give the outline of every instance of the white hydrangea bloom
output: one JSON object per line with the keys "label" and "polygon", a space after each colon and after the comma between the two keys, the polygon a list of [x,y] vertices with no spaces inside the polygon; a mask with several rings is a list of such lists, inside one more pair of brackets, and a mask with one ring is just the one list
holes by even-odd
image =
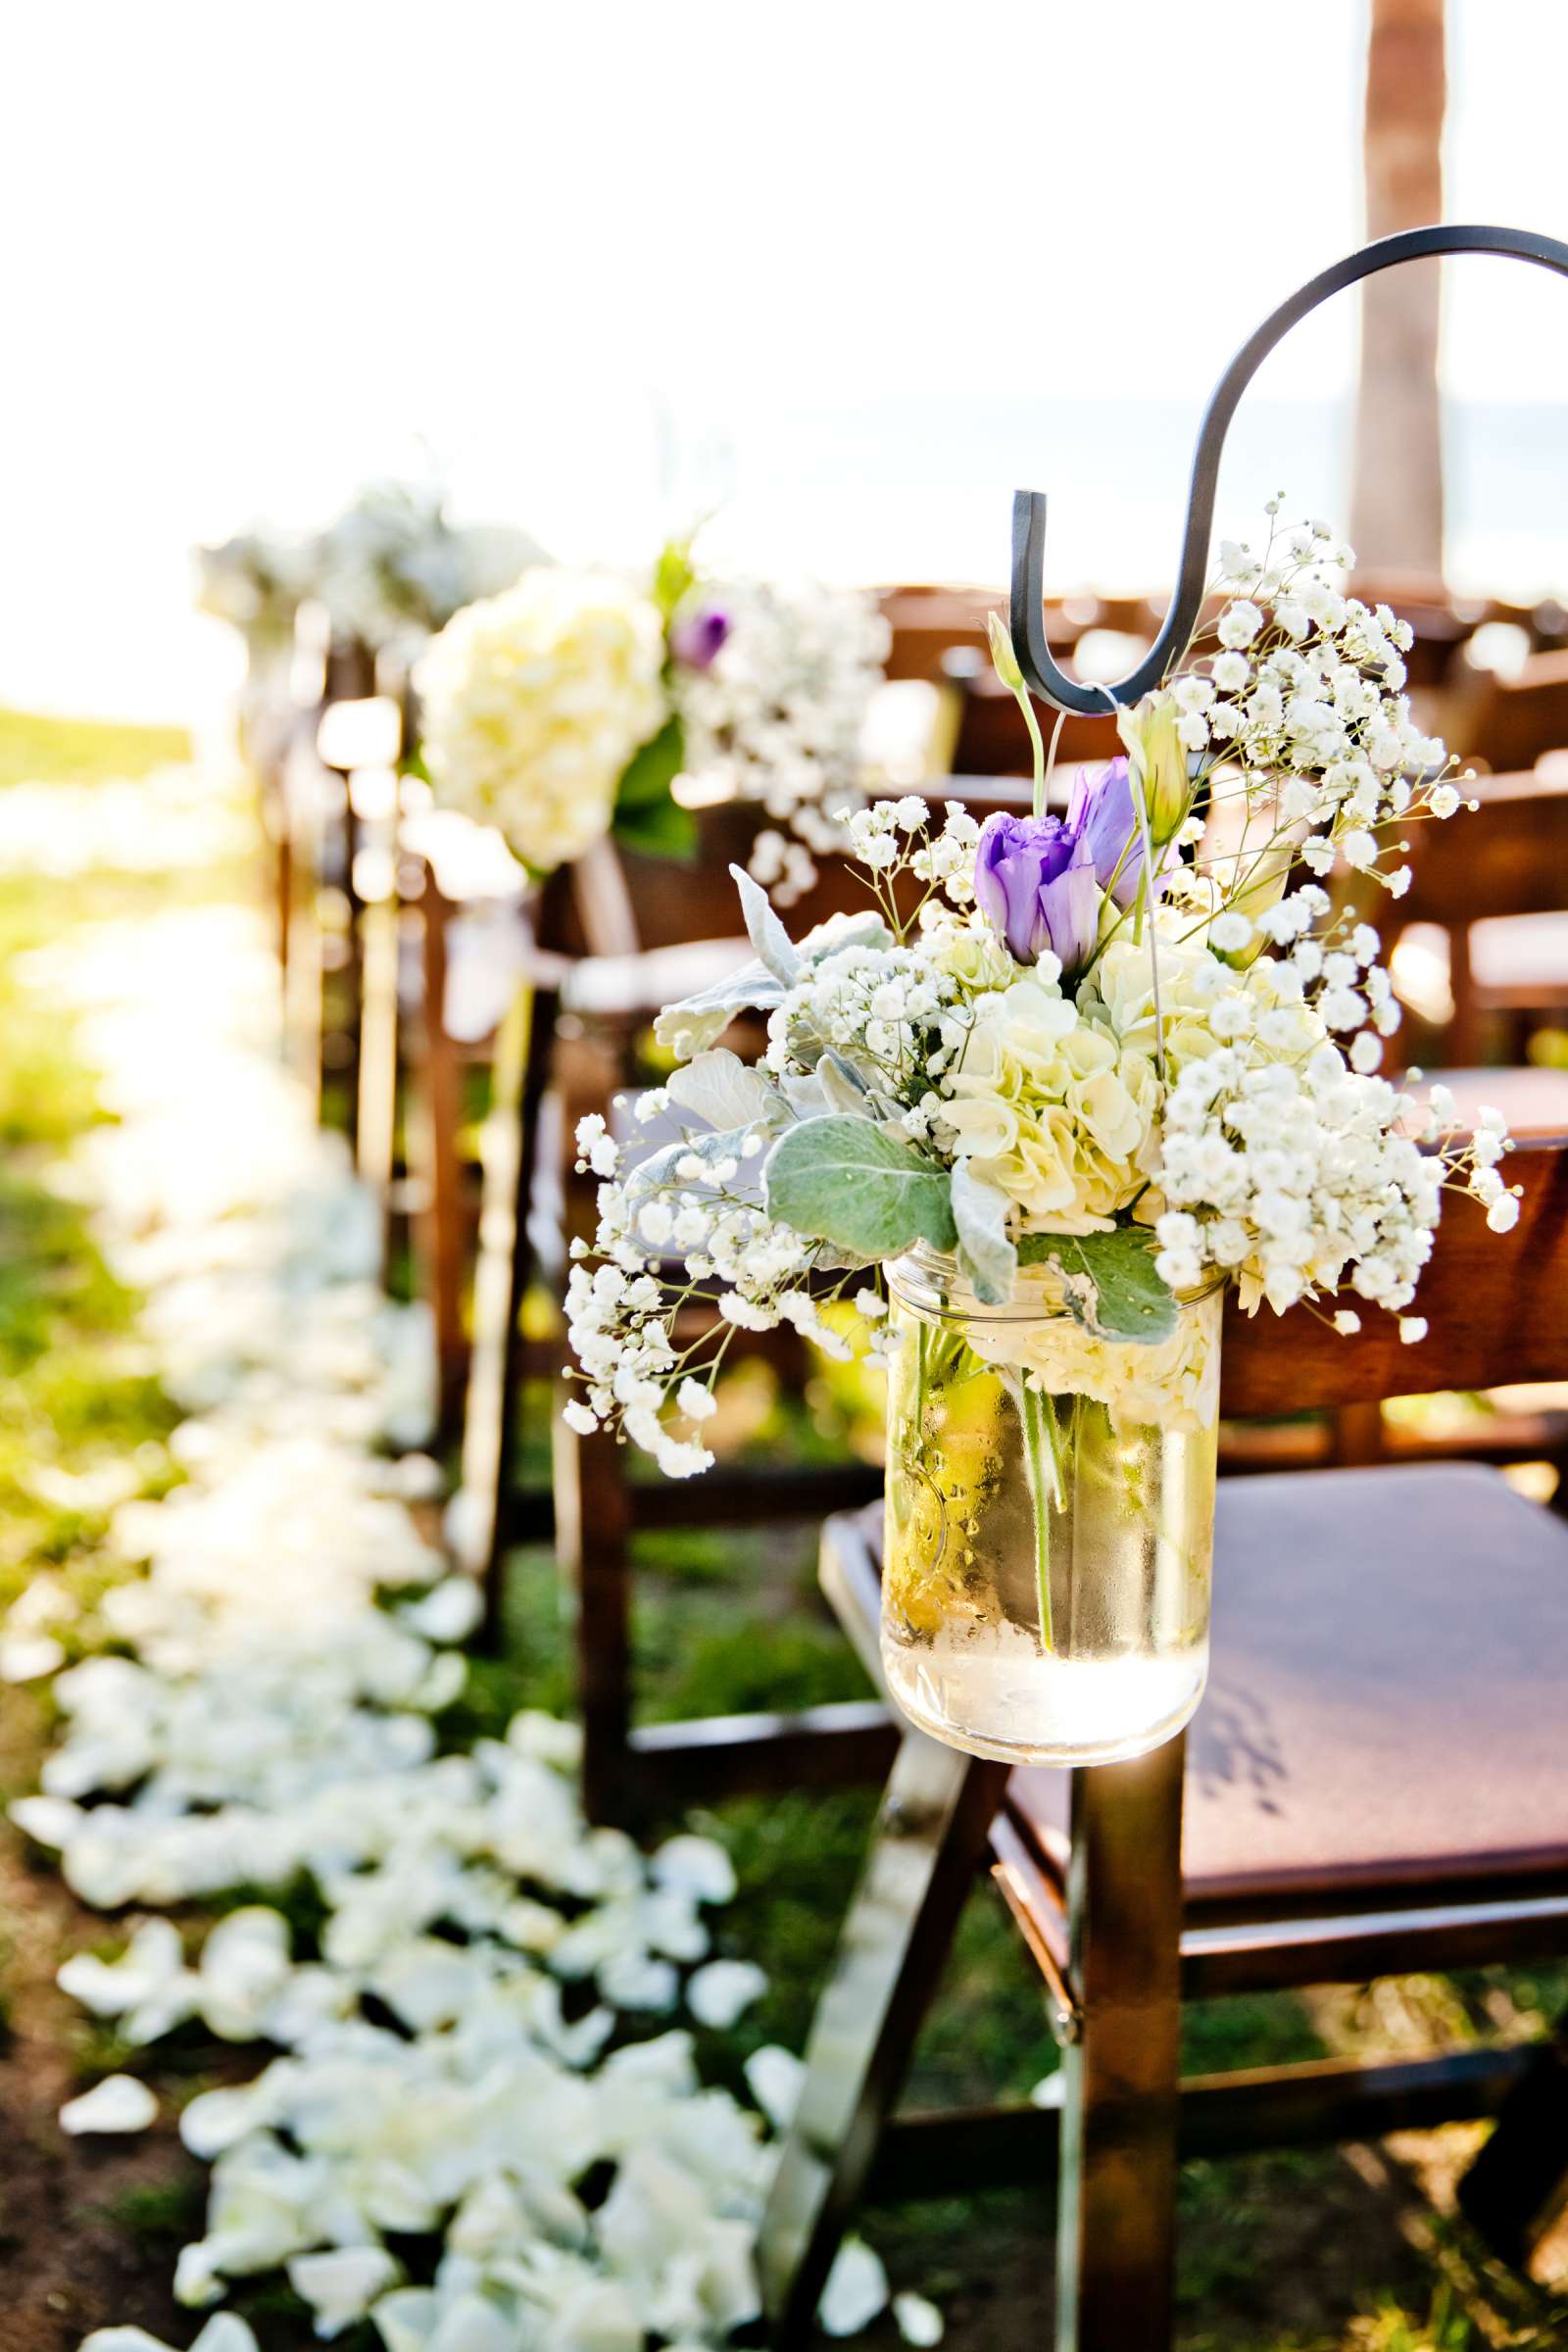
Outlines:
{"label": "white hydrangea bloom", "polygon": [[578,858],[609,830],[619,778],[634,753],[657,733],[667,712],[660,677],[665,651],[661,614],[648,598],[619,577],[539,566],[504,594],[466,606],[429,646],[416,666],[424,755],[438,800],[502,832],[522,862],[543,872]]}

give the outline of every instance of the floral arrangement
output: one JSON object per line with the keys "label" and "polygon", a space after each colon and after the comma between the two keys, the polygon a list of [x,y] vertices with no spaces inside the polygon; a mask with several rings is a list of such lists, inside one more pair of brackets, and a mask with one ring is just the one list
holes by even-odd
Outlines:
{"label": "floral arrangement", "polygon": [[863,803],[861,739],[871,698],[881,679],[890,640],[888,625],[870,595],[808,582],[782,584],[737,578],[702,592],[677,618],[671,637],[676,654],[675,698],[684,732],[685,771],[714,796],[760,803],[776,825],[759,835],[750,869],[781,906],[804,894],[816,878],[812,855],[842,851],[843,835],[837,820]]}
{"label": "floral arrangement", "polygon": [[456,525],[448,518],[440,493],[423,487],[385,482],[365,488],[334,522],[313,537],[297,539],[256,529],[194,551],[197,605],[260,645],[288,637],[298,606],[311,598],[324,605],[339,636],[408,653],[473,600],[492,595],[544,559],[543,551],[524,533],[499,525]]}
{"label": "floral arrangement", "polygon": [[[1321,524],[1287,532],[1272,523],[1263,556],[1223,546],[1215,630],[1189,648],[1182,669],[1118,719],[1125,750],[1098,778],[1080,775],[1064,817],[1045,812],[1046,767],[1037,748],[1034,815],[976,819],[953,803],[939,826],[918,797],[870,805],[848,820],[872,904],[793,943],[755,881],[736,872],[757,960],[662,1016],[657,1032],[681,1066],[635,1105],[652,1150],[621,1144],[593,1116],[578,1131],[583,1160],[603,1177],[597,1244],[572,1270],[567,1302],[581,1391],[564,1408],[575,1430],[619,1429],[678,1477],[709,1466],[701,1432],[731,1333],[790,1324],[838,1356],[851,1345],[828,1303],[849,1296],[875,1332],[886,1312],[880,1270],[918,1244],[949,1253],[979,1301],[1004,1301],[1022,1277],[1067,1312],[1081,1335],[1071,1385],[1147,1416],[1153,1386],[1179,1415],[1205,1368],[1172,1360],[1157,1383],[1127,1369],[1177,1336],[1179,1295],[1231,1280],[1250,1310],[1353,1296],[1396,1311],[1408,1342],[1426,1330],[1409,1308],[1447,1187],[1468,1191],[1501,1232],[1519,1213],[1498,1170],[1507,1140],[1494,1112],[1464,1142],[1441,1132],[1447,1103],[1437,1089],[1425,1109],[1378,1072],[1399,1016],[1372,922],[1323,885],[1334,869],[1399,896],[1410,869],[1391,862],[1403,828],[1461,805],[1446,749],[1417,728],[1403,693],[1406,627],[1334,584],[1348,555]],[[767,1048],[754,1067],[717,1042],[737,1014],[766,1020]],[[1039,737],[1008,639],[997,622],[994,655]],[[1322,1304],[1343,1332],[1357,1328],[1355,1307]]]}
{"label": "floral arrangement", "polygon": [[694,845],[693,819],[675,791],[684,779],[699,786],[698,798],[760,801],[797,836],[766,828],[757,839],[752,870],[784,905],[815,879],[807,841],[819,850],[844,848],[839,816],[862,803],[857,745],[886,644],[885,624],[864,596],[748,583],[699,584],[687,543],[670,542],[647,579],[601,572],[532,571],[506,593],[464,610],[428,650],[418,667],[426,767],[438,796],[480,821],[497,825],[524,864],[541,873],[573,860],[608,833],[640,851],[680,856]]}
{"label": "floral arrangement", "polygon": [[292,541],[254,529],[213,546],[199,546],[192,551],[198,609],[231,625],[256,648],[287,640],[298,605],[311,591],[311,563],[308,550]]}
{"label": "floral arrangement", "polygon": [[459,527],[448,518],[441,493],[426,487],[390,482],[368,485],[311,546],[311,592],[326,606],[335,630],[376,649],[413,650],[462,609],[504,588],[526,568],[546,561],[542,550],[525,533],[498,526]]}

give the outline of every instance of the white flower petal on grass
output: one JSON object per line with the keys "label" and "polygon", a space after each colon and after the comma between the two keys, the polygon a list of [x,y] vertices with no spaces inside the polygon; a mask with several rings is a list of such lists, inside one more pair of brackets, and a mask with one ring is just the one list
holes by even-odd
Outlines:
{"label": "white flower petal on grass", "polygon": [[59,1642],[48,1634],[0,1633],[0,1680],[10,1684],[20,1684],[41,1679],[57,1672],[66,1662],[67,1653]]}
{"label": "white flower petal on grass", "polygon": [[925,2297],[911,2292],[902,2292],[894,2296],[892,2306],[893,2315],[903,2340],[912,2346],[927,2348],[941,2344],[945,2334],[945,2320],[939,2308]]}
{"label": "white flower petal on grass", "polygon": [[315,2333],[329,2340],[365,2315],[372,2303],[389,2290],[400,2273],[396,2260],[381,2246],[351,2246],[296,2256],[285,2265],[290,2286],[315,2312]]}
{"label": "white flower petal on grass", "polygon": [[686,1986],[686,2003],[692,2015],[704,2026],[722,2031],[734,2026],[747,2007],[765,1992],[769,1984],[765,1972],[754,1963],[720,1958],[697,1970]]}
{"label": "white flower petal on grass", "polygon": [[224,1916],[213,1929],[202,1951],[199,1970],[201,2011],[207,2023],[220,2037],[240,2042],[258,2037],[269,2009],[281,1993],[291,1971],[291,1935],[287,1921],[275,1909],[250,1905]]}
{"label": "white flower petal on grass", "polygon": [[65,1797],[35,1795],[16,1799],[8,1809],[9,1819],[36,1843],[52,1850],[64,1851],[85,1819],[82,1808],[73,1800]]}
{"label": "white flower petal on grass", "polygon": [[249,2325],[240,2315],[230,2312],[222,2312],[212,2315],[191,2344],[190,2352],[258,2352],[257,2339]]}
{"label": "white flower petal on grass", "polygon": [[799,2056],[779,2045],[766,2045],[752,2053],[744,2063],[744,2072],[749,2088],[767,2121],[779,2132],[786,2131],[792,2121],[804,2083],[806,2067]]}
{"label": "white flower petal on grass", "polygon": [[889,2290],[885,2269],[879,2257],[863,2240],[851,2236],[844,2241],[834,2261],[818,2306],[817,2322],[824,2333],[839,2339],[858,2333],[888,2306]]}
{"label": "white flower petal on grass", "polygon": [[671,1838],[654,1853],[651,1868],[656,1885],[681,1889],[700,1903],[724,1904],[732,1900],[737,1890],[736,1873],[726,1849],[715,1840],[688,1833]]}
{"label": "white flower petal on grass", "polygon": [[483,1596],[476,1580],[466,1576],[455,1576],[445,1579],[418,1602],[406,1604],[397,1612],[402,1622],[421,1638],[440,1644],[462,1642],[475,1630],[483,1611]]}
{"label": "white flower petal on grass", "polygon": [[156,2119],[159,2107],[154,2093],[138,2079],[122,2074],[109,2076],[88,2091],[66,2103],[59,2112],[60,2126],[71,2135],[127,2134],[145,2131]]}
{"label": "white flower petal on grass", "polygon": [[381,2334],[387,2352],[517,2352],[519,2332],[497,2304],[473,2291],[449,2297],[429,2288],[404,2288],[384,2297],[373,2306],[369,2316]]}

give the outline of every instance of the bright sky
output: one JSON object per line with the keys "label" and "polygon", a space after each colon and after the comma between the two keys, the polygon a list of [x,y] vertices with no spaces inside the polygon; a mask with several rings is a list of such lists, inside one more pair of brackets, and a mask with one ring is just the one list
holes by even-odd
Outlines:
{"label": "bright sky", "polygon": [[[524,523],[564,556],[636,557],[686,501],[722,487],[734,497],[718,536],[741,560],[812,562],[826,572],[1004,568],[1008,500],[1020,467],[1051,492],[1064,564],[1096,566],[1095,488],[1115,449],[1032,446],[1028,418],[1063,396],[1191,403],[1184,442],[1218,369],[1273,302],[1358,239],[1362,0],[994,0],[968,11],[939,0],[595,0],[593,7],[512,0],[53,0],[13,20],[0,186],[8,227],[5,476],[0,521],[0,699],[61,709],[177,713],[224,674],[223,634],[187,614],[186,546],[259,518],[311,525],[426,441],[463,512]],[[1568,231],[1560,144],[1568,20],[1558,0],[1452,0],[1447,215]],[[1568,297],[1545,273],[1482,259],[1449,267],[1446,385],[1460,398],[1568,401]],[[1342,395],[1353,362],[1353,303],[1344,300],[1275,355],[1253,397],[1309,400]],[[854,441],[894,404],[902,412],[908,497],[858,500]],[[1181,467],[1147,505],[1151,547],[1175,549]],[[963,421],[992,403],[1013,419],[995,454]],[[825,450],[817,487],[769,466]],[[927,471],[944,493],[924,542],[919,498]],[[1568,547],[1568,485],[1543,485]]]}

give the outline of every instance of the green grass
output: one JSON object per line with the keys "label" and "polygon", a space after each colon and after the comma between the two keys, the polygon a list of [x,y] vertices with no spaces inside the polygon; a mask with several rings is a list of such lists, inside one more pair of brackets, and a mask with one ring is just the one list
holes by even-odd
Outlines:
{"label": "green grass", "polygon": [[160,766],[189,759],[190,745],[186,730],[172,726],[148,727],[46,715],[0,708],[0,787],[22,781],[69,781],[80,783],[148,773]]}

